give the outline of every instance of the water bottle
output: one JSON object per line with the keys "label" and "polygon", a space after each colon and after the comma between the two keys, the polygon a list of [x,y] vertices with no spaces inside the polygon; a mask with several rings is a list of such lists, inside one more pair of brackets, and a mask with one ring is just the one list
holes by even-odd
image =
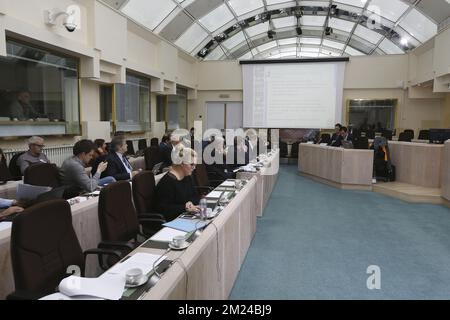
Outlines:
{"label": "water bottle", "polygon": [[208,207],[207,204],[207,200],[204,198],[203,197],[200,201],[199,205],[200,209],[200,217],[202,220],[206,220],[207,218],[207,211]]}

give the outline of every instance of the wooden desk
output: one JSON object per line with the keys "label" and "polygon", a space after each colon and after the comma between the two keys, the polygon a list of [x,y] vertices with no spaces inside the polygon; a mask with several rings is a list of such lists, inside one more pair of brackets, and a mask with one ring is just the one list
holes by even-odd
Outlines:
{"label": "wooden desk", "polygon": [[[171,252],[167,255],[169,259],[178,261],[163,275],[161,279],[142,299],[147,300],[223,300],[228,299],[234,284],[256,231],[256,220],[257,210],[255,203],[257,190],[256,185],[257,178],[253,177],[217,218],[213,221],[213,225],[208,226],[199,238],[184,252]],[[163,255],[165,251],[140,248],[135,252],[145,252]]]}
{"label": "wooden desk", "polygon": [[373,161],[374,155],[372,150],[355,150],[308,144],[302,143],[299,147],[299,172],[304,175],[318,181],[329,184],[333,186],[345,189],[372,190],[373,166]]}
{"label": "wooden desk", "polygon": [[267,160],[268,166],[255,173],[241,172],[237,174],[237,179],[246,179],[250,180],[251,178],[256,177],[257,179],[257,196],[258,216],[262,217],[265,209],[270,198],[276,183],[278,179],[280,158],[280,150],[276,150]]}
{"label": "wooden desk", "polygon": [[389,146],[392,163],[396,168],[396,181],[431,188],[441,188],[441,181],[444,145],[440,145],[419,143],[414,143],[390,141]]}
{"label": "wooden desk", "polygon": [[14,199],[16,198],[17,188],[18,185],[23,183],[23,181],[10,181],[6,183],[8,184],[2,185],[0,187],[0,198],[7,199]]}
{"label": "wooden desk", "polygon": [[[72,206],[72,222],[82,249],[85,250],[95,248],[101,241],[101,235],[98,217],[98,198],[93,198],[89,200]],[[15,287],[10,253],[10,243],[11,229],[0,231],[0,300],[5,299],[7,295],[13,292]],[[95,275],[99,272],[98,263],[95,257],[91,257],[87,264],[87,275]],[[156,185],[160,181],[165,174],[162,174],[155,177]]]}

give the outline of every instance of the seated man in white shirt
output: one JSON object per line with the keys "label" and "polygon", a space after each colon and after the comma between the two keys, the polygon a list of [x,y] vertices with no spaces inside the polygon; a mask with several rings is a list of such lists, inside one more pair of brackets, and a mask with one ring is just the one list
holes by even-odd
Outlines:
{"label": "seated man in white shirt", "polygon": [[125,155],[128,150],[126,139],[122,136],[113,138],[111,143],[110,152],[106,160],[108,162],[108,166],[102,177],[110,176],[114,178],[118,181],[125,180],[131,180],[140,171],[134,171],[130,163]]}
{"label": "seated man in white shirt", "polygon": [[4,199],[0,198],[0,209],[7,209],[1,212],[0,213],[0,220],[14,214],[22,212],[24,209],[18,205],[17,201],[13,200]]}

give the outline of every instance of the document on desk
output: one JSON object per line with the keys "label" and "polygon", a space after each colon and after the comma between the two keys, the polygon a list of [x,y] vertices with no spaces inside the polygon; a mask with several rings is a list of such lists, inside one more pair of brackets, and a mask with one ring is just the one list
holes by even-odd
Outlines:
{"label": "document on desk", "polygon": [[8,230],[12,228],[12,222],[1,222],[0,225],[0,231]]}
{"label": "document on desk", "polygon": [[158,242],[172,242],[173,238],[177,236],[186,236],[187,232],[182,231],[170,228],[164,228],[161,230],[156,234],[152,237],[151,236],[150,240]]}
{"label": "document on desk", "polygon": [[214,191],[210,193],[205,197],[208,199],[219,199],[222,195],[222,193],[224,198],[228,197],[230,192],[218,191]]}
{"label": "document on desk", "polygon": [[226,181],[219,186],[223,187],[235,187],[235,182],[233,181]]}
{"label": "document on desk", "polygon": [[189,233],[204,228],[207,224],[207,222],[195,219],[196,220],[191,220],[178,218],[170,222],[163,225],[164,226],[170,228],[171,228]]}
{"label": "document on desk", "polygon": [[59,288],[60,293],[69,297],[75,297],[86,296],[99,298],[109,300],[119,300],[122,296],[125,289],[126,280],[125,279],[125,275],[114,275],[108,274],[98,278],[83,278],[76,276],[71,276],[61,281]]}
{"label": "document on desk", "polygon": [[110,275],[120,275],[125,282],[125,275],[129,270],[137,268],[142,270],[144,274],[148,274],[155,268],[163,261],[168,257],[163,256],[145,253],[137,253],[126,260],[122,262],[117,264],[103,275],[100,278],[107,277]]}

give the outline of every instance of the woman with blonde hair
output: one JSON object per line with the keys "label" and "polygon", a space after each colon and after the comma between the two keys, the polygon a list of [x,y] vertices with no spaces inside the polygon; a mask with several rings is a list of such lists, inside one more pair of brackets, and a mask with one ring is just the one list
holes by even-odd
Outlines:
{"label": "woman with blonde hair", "polygon": [[172,152],[172,160],[173,164],[170,168],[170,170],[161,180],[157,186],[155,192],[155,207],[156,211],[163,215],[168,222],[175,219],[181,214],[185,212],[196,213],[200,212],[198,206],[200,198],[194,185],[192,174],[196,167],[197,159],[197,155],[195,151],[180,144],[175,147]]}

